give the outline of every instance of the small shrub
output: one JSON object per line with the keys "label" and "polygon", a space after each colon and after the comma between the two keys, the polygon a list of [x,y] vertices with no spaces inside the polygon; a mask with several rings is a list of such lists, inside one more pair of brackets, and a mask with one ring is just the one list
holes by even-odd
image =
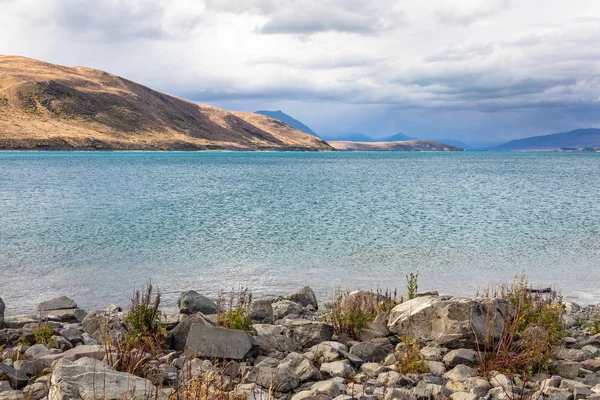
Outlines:
{"label": "small shrub", "polygon": [[160,301],[160,291],[156,290],[156,295],[153,295],[153,287],[150,282],[142,293],[138,290],[134,290],[130,308],[124,319],[126,334],[124,339],[117,343],[116,354],[114,353],[109,339],[105,344],[109,361],[117,370],[145,377],[147,370],[146,365],[150,360],[149,354],[157,354],[163,349],[166,336],[166,331],[161,324]]}
{"label": "small shrub", "polygon": [[395,366],[397,371],[402,374],[415,373],[422,374],[430,372],[429,366],[425,361],[415,340],[407,337],[402,337],[403,350],[400,356],[400,360],[396,361]]}
{"label": "small shrub", "polygon": [[592,328],[594,329],[595,334],[596,334],[600,333],[600,314],[599,314],[595,316],[592,324]]}
{"label": "small shrub", "polygon": [[397,304],[396,297],[396,291],[392,292],[386,290],[384,294],[380,289],[376,292],[370,291],[361,291],[352,293],[338,289],[335,293],[333,301],[327,302],[325,306],[326,319],[333,325],[335,334],[346,334],[352,339],[359,340],[361,332],[371,322],[382,312],[388,312]]}
{"label": "small shrub", "polygon": [[408,299],[410,300],[415,298],[418,290],[418,274],[413,274],[412,272],[408,275],[407,276],[406,274]]}
{"label": "small shrub", "polygon": [[[201,372],[198,376],[191,377],[191,370],[183,370],[182,375],[183,379],[177,382],[168,398],[170,400],[245,400],[248,396],[247,394],[233,390],[237,382],[240,383],[238,378],[226,377],[215,370]],[[218,369],[222,370],[226,364],[221,364]],[[273,398],[269,394],[269,399]]]}
{"label": "small shrub", "polygon": [[[507,299],[513,307],[513,315],[506,315],[500,338],[495,342],[490,333],[482,346],[478,346],[482,373],[488,375],[494,370],[510,374],[520,374],[526,377],[550,369],[554,350],[561,342],[566,333],[562,317],[565,311],[561,296],[554,291],[545,295],[533,290],[528,284],[526,274],[517,275],[512,284],[503,286],[491,296]],[[494,316],[489,315],[487,332],[493,332]]]}
{"label": "small shrub", "polygon": [[48,345],[51,343],[53,334],[53,329],[47,324],[40,324],[40,325],[37,330],[36,329],[33,333],[35,340],[36,344],[41,344]]}
{"label": "small shrub", "polygon": [[252,293],[247,287],[237,290],[233,289],[229,294],[229,298],[227,302],[225,300],[225,296],[222,290],[219,294],[217,301],[217,325],[223,327],[231,329],[238,329],[247,331],[251,330],[252,321],[249,316],[250,312],[250,308],[252,301]]}

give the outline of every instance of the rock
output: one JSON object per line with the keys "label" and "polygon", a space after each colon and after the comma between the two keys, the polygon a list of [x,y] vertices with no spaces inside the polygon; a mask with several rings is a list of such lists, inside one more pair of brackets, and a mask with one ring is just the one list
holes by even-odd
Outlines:
{"label": "rock", "polygon": [[382,345],[377,343],[369,342],[362,342],[355,345],[350,348],[350,354],[354,355],[366,362],[380,362],[384,360],[387,355],[387,353]]}
{"label": "rock", "polygon": [[587,370],[589,370],[595,372],[600,371],[600,359],[589,359],[591,360],[586,360],[582,362],[581,363],[581,367]]}
{"label": "rock", "polygon": [[386,386],[394,386],[398,384],[402,377],[398,372],[394,371],[389,371],[381,374],[377,377],[377,381],[383,385]]}
{"label": "rock", "polygon": [[106,353],[104,347],[99,345],[81,345],[69,350],[68,350],[62,354],[62,358],[71,361],[75,361],[82,358],[92,358],[97,360],[101,360],[105,357]]}
{"label": "rock", "polygon": [[452,350],[446,354],[443,358],[443,360],[447,367],[452,368],[459,364],[472,365],[476,364],[480,358],[476,350],[468,349],[461,348],[461,349]]}
{"label": "rock", "polygon": [[273,323],[274,319],[274,312],[271,301],[262,299],[264,300],[257,300],[252,302],[250,306],[249,316],[252,322],[269,324]]}
{"label": "rock", "polygon": [[13,385],[13,388],[21,388],[27,385],[28,381],[28,375],[22,371],[19,371],[14,368],[3,363],[0,363],[0,374],[5,375],[7,379]]}
{"label": "rock", "polygon": [[478,374],[476,370],[472,368],[465,365],[458,365],[451,370],[446,373],[442,376],[452,381],[461,381],[465,380],[469,378],[476,377]]}
{"label": "rock", "polygon": [[146,398],[148,394],[154,393],[154,386],[149,380],[125,373],[119,372],[100,361],[90,358],[82,358],[74,362],[64,359],[57,362],[53,371],[50,382],[49,400],[85,400],[97,398],[97,394],[101,394],[103,399]]}
{"label": "rock", "polygon": [[564,361],[560,360],[552,363],[552,364],[556,369],[558,375],[565,378],[570,379],[574,379],[578,377],[579,372],[581,364],[577,362],[569,361]]}
{"label": "rock", "polygon": [[186,315],[184,318],[173,330],[169,331],[167,338],[167,342],[168,346],[177,351],[184,351],[188,334],[192,325],[198,323],[198,324],[211,325],[209,321],[201,314],[194,314],[189,316]]}
{"label": "rock", "polygon": [[492,387],[498,387],[502,388],[505,392],[512,393],[514,392],[515,386],[510,378],[503,374],[499,373],[497,373],[489,379],[489,383],[490,383]]}
{"label": "rock", "polygon": [[273,316],[275,320],[279,320],[284,318],[289,315],[299,315],[303,312],[303,307],[298,303],[288,300],[282,300],[272,303]]}
{"label": "rock", "polygon": [[16,360],[13,366],[16,370],[21,371],[25,373],[30,376],[34,376],[43,371],[44,367],[44,364],[36,360]]}
{"label": "rock", "polygon": [[360,371],[366,375],[371,378],[374,378],[378,377],[381,373],[387,372],[385,371],[389,369],[384,367],[377,363],[373,363],[371,362],[367,363],[361,364]]}
{"label": "rock", "polygon": [[203,360],[194,358],[184,363],[181,369],[181,372],[184,382],[186,382],[200,377],[206,373],[213,370],[215,368],[209,360]]}
{"label": "rock", "polygon": [[420,349],[421,354],[425,360],[436,361],[443,361],[443,357],[444,353],[443,349],[439,347],[432,347],[428,346]]}
{"label": "rock", "polygon": [[298,347],[297,348],[312,346],[325,341],[331,341],[333,334],[333,326],[327,323],[298,319],[300,320],[286,320],[283,321],[283,325],[287,328],[287,336],[291,338]]}
{"label": "rock", "polygon": [[301,289],[293,293],[284,296],[284,299],[300,304],[304,307],[311,305],[316,311],[318,308],[318,302],[315,294],[313,290],[308,286],[306,286]]}
{"label": "rock", "polygon": [[259,369],[255,369],[249,372],[246,376],[246,381],[255,383],[266,389],[271,389],[276,392],[287,393],[298,387],[298,383],[295,377],[287,371],[279,368],[261,368]]}
{"label": "rock", "polygon": [[217,307],[216,303],[212,300],[204,296],[193,290],[185,292],[181,293],[177,302],[181,314],[194,314],[199,312],[205,314],[217,314]]}
{"label": "rock", "polygon": [[433,361],[427,360],[424,362],[428,365],[430,373],[434,376],[438,376],[439,377],[443,376],[446,372],[445,364],[441,362],[437,361]]}
{"label": "rock", "polygon": [[5,309],[5,305],[1,297],[0,300],[0,329],[2,329],[5,327],[4,318]]}
{"label": "rock", "polygon": [[191,325],[186,342],[185,351],[187,355],[198,357],[241,360],[249,353],[252,348],[252,344],[247,333],[241,330],[229,329],[211,326],[200,323],[196,323]]}
{"label": "rock", "polygon": [[[456,298],[447,299],[443,297],[431,296],[422,296],[395,306],[390,313],[388,324],[390,332],[417,338],[420,341],[454,349],[461,348],[476,348],[476,343],[484,343],[489,333],[495,341],[500,337],[505,319],[510,317],[511,307],[508,301],[500,299]],[[493,321],[493,330],[488,327],[489,321]]]}
{"label": "rock", "polygon": [[310,353],[312,353],[312,357],[315,361],[324,362],[329,362],[336,361],[342,358],[342,352],[347,352],[348,350],[347,346],[341,343],[333,341],[327,341],[316,345],[310,348]]}
{"label": "rock", "polygon": [[102,343],[109,341],[113,344],[116,344],[125,338],[126,332],[125,327],[123,323],[124,313],[104,311],[104,310],[90,312],[83,320],[83,328],[84,332],[90,335],[94,339]]}
{"label": "rock", "polygon": [[0,381],[0,393],[2,392],[11,391],[12,389],[8,381]]}
{"label": "rock", "polygon": [[340,361],[336,361],[329,363],[323,363],[320,368],[320,372],[327,377],[341,377],[347,379],[356,372],[348,360],[342,360]]}
{"label": "rock", "polygon": [[558,359],[570,361],[583,361],[587,359],[587,358],[591,358],[591,354],[582,350],[577,349],[559,348],[553,353]]}
{"label": "rock", "polygon": [[450,398],[452,400],[477,400],[478,396],[474,394],[463,392],[462,392],[451,393]]}
{"label": "rock", "polygon": [[49,392],[49,388],[47,383],[43,382],[36,382],[26,387],[23,392],[27,394],[27,400],[42,400],[47,398]]}
{"label": "rock", "polygon": [[313,384],[311,388],[312,393],[316,396],[331,396],[329,397],[339,396],[341,392],[339,385],[329,379],[328,381],[320,381]]}
{"label": "rock", "polygon": [[87,315],[86,311],[76,308],[78,309],[69,309],[51,310],[43,312],[37,315],[39,318],[40,314],[43,320],[61,322],[65,322],[80,323],[84,320]]}
{"label": "rock", "polygon": [[18,390],[10,390],[12,391],[1,392],[0,395],[0,400],[24,400],[24,394],[22,391]]}
{"label": "rock", "polygon": [[293,352],[288,355],[279,363],[278,368],[285,370],[293,376],[300,382],[303,382],[311,380],[317,380],[321,378],[321,375],[308,358],[298,353]]}
{"label": "rock", "polygon": [[25,352],[26,355],[33,359],[37,359],[49,354],[50,354],[49,350],[45,345],[41,344],[37,344],[28,348]]}
{"label": "rock", "polygon": [[41,312],[53,310],[77,309],[77,305],[75,301],[65,296],[60,297],[56,298],[46,301],[39,303],[37,309],[40,313]]}
{"label": "rock", "polygon": [[59,331],[60,334],[65,338],[70,341],[71,344],[75,345],[79,343],[83,343],[83,333],[81,330],[74,328],[67,328]]}
{"label": "rock", "polygon": [[288,330],[286,327],[279,325],[257,324],[252,326],[257,333],[250,338],[252,343],[259,348],[260,355],[270,355],[276,353],[285,353],[296,350],[301,345],[295,342],[292,338],[288,336]]}
{"label": "rock", "polygon": [[53,335],[50,340],[48,346],[51,349],[57,349],[61,351],[65,351],[73,348],[73,346],[70,341],[63,337],[64,336],[57,335]]}
{"label": "rock", "polygon": [[600,347],[600,333],[591,336],[582,342],[582,346],[590,345],[591,346]]}

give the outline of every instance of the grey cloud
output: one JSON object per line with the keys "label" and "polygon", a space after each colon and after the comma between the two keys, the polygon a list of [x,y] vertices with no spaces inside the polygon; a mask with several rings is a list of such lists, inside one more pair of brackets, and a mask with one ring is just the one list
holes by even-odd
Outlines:
{"label": "grey cloud", "polygon": [[325,70],[347,68],[357,68],[374,65],[383,62],[384,58],[372,57],[367,55],[357,54],[331,54],[329,55],[322,55],[308,59],[295,60],[295,59],[273,56],[256,58],[248,62],[249,65],[264,65],[268,64],[284,66],[299,69],[321,69]]}

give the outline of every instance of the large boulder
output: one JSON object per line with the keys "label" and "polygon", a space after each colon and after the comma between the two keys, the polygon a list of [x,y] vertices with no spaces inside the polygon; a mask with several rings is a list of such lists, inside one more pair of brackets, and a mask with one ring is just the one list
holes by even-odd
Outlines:
{"label": "large boulder", "polygon": [[267,299],[262,299],[251,302],[249,316],[252,322],[259,323],[269,324],[273,322],[274,316],[274,312],[271,301]]}
{"label": "large boulder", "polygon": [[301,289],[293,293],[284,296],[284,299],[292,301],[300,304],[305,307],[311,305],[315,310],[318,309],[318,302],[315,294],[313,290],[308,286],[306,286]]}
{"label": "large boulder", "polygon": [[4,328],[4,319],[5,305],[1,297],[0,300],[0,329]]}
{"label": "large boulder", "polygon": [[326,323],[301,319],[292,320],[286,319],[281,324],[287,328],[287,335],[300,347],[311,347],[322,342],[331,340],[334,332],[332,325]]}
{"label": "large boulder", "polygon": [[190,329],[193,324],[197,324],[212,325],[202,314],[198,313],[189,316],[185,315],[183,319],[175,328],[168,332],[167,341],[168,346],[177,351],[184,351],[188,335]]}
{"label": "large boulder", "polygon": [[252,348],[252,344],[247,333],[241,330],[229,329],[201,324],[192,324],[187,337],[185,351],[188,355],[198,357],[204,357],[212,359],[228,359],[241,360],[249,353]]}
{"label": "large boulder", "polygon": [[388,321],[388,328],[392,333],[413,337],[424,343],[429,343],[453,349],[462,348],[475,348],[477,343],[484,343],[487,335],[493,336],[487,339],[499,339],[505,321],[510,318],[512,310],[509,301],[501,299],[453,298],[448,299],[436,296],[422,296],[395,306],[390,313]]}
{"label": "large boulder", "polygon": [[290,300],[282,300],[272,303],[272,307],[273,315],[275,320],[283,319],[289,315],[300,315],[304,309],[301,304],[294,302]]}
{"label": "large boulder", "polygon": [[46,301],[39,303],[37,310],[40,312],[55,310],[74,309],[78,307],[75,301],[65,296],[60,297],[56,298]]}
{"label": "large boulder", "polygon": [[216,303],[212,300],[204,296],[193,290],[181,293],[177,302],[181,314],[194,314],[199,312],[205,314],[217,314],[217,307]]}
{"label": "large boulder", "polygon": [[123,321],[125,314],[122,312],[114,312],[103,310],[89,312],[83,321],[83,330],[93,338],[102,343],[105,343],[109,341],[115,344],[125,338],[126,330]]}
{"label": "large boulder", "polygon": [[124,398],[139,399],[153,398],[155,388],[151,381],[130,374],[119,372],[103,362],[90,358],[82,358],[74,362],[64,359],[58,361],[54,368],[50,381],[50,389],[48,399],[53,400],[90,400],[100,398],[107,400],[111,399],[115,400]]}
{"label": "large boulder", "polygon": [[27,385],[29,379],[26,373],[23,371],[18,370],[6,364],[0,362],[0,375],[5,375],[7,379],[14,389],[21,388]]}
{"label": "large boulder", "polygon": [[288,329],[281,325],[259,324],[255,324],[253,327],[256,333],[251,338],[252,343],[258,347],[260,354],[268,356],[280,353],[286,353],[295,350],[299,347],[298,343],[288,336]]}

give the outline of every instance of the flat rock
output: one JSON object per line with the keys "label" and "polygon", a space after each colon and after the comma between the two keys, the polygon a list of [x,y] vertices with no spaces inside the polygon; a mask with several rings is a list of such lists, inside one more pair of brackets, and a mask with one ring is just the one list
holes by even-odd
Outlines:
{"label": "flat rock", "polygon": [[197,324],[212,325],[201,313],[197,313],[189,316],[185,315],[181,322],[173,329],[168,332],[167,340],[167,344],[174,350],[179,351],[184,351],[188,334],[192,325]]}
{"label": "flat rock", "polygon": [[241,360],[249,353],[252,348],[252,344],[247,333],[243,331],[218,327],[195,323],[196,324],[192,324],[186,340],[185,352],[191,356],[212,358]]}
{"label": "flat rock", "polygon": [[47,301],[42,302],[38,304],[37,310],[41,312],[52,310],[76,309],[77,305],[75,301],[65,296],[61,296]]}
{"label": "flat rock", "polygon": [[458,365],[451,370],[446,373],[442,376],[452,381],[462,381],[471,378],[476,377],[478,374],[476,370],[470,367],[460,364],[462,365]]}
{"label": "flat rock", "polygon": [[104,347],[99,345],[81,345],[68,350],[62,354],[62,358],[64,358],[71,361],[75,361],[82,358],[91,358],[99,360],[103,359],[106,353]]}
{"label": "flat rock", "polygon": [[565,378],[570,379],[574,379],[578,377],[581,364],[577,362],[571,361],[566,361],[561,360],[551,363],[556,369],[558,375]]}
{"label": "flat rock", "polygon": [[478,352],[472,349],[466,349],[462,348],[460,349],[452,350],[446,354],[443,358],[443,360],[447,367],[452,368],[460,364],[470,365],[474,365],[478,362],[479,358]]}
{"label": "flat rock", "polygon": [[385,350],[383,345],[371,342],[362,342],[355,345],[350,348],[350,353],[366,362],[380,362],[384,360],[388,353]]}
{"label": "flat rock", "polygon": [[591,360],[586,360],[582,362],[581,363],[581,367],[587,370],[589,370],[595,372],[600,371],[600,359],[589,359]]}
{"label": "flat rock", "polygon": [[301,319],[293,320],[285,319],[281,324],[287,328],[287,334],[298,346],[298,348],[312,346],[325,341],[331,341],[333,334],[333,326],[324,322],[312,321]]}
{"label": "flat rock", "polygon": [[353,375],[356,372],[348,360],[341,360],[328,363],[323,363],[320,368],[320,372],[326,377],[340,377],[346,379]]}
{"label": "flat rock", "polygon": [[91,358],[82,358],[74,362],[64,359],[57,362],[51,376],[49,396],[49,400],[90,400],[98,398],[97,394],[101,394],[104,400],[114,399],[135,398],[146,399],[149,393],[154,393],[155,388],[149,380],[125,373],[119,372],[102,362]]}

